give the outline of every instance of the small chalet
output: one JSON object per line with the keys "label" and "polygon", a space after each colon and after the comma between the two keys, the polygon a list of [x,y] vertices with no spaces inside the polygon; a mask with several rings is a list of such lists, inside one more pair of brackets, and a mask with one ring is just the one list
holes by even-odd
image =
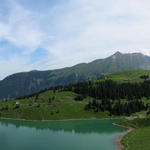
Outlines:
{"label": "small chalet", "polygon": [[18,105],[19,103],[19,101],[16,101],[15,104]]}

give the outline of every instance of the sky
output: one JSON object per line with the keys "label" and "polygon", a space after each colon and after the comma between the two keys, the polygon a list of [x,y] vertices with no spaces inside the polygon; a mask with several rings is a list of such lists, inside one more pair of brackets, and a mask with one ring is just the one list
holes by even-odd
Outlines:
{"label": "sky", "polygon": [[123,53],[140,52],[146,55],[150,55],[150,0],[0,0],[0,80],[11,74],[18,72],[34,70],[48,70],[71,66],[83,62],[89,62],[98,59],[107,57],[118,51]]}

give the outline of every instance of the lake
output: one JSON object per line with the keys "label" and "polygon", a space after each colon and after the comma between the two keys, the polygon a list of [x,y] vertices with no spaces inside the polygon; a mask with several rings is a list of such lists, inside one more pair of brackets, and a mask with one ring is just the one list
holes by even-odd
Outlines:
{"label": "lake", "polygon": [[0,120],[0,150],[116,150],[117,148],[116,142],[116,138],[122,133],[125,131],[123,128],[112,125],[112,123],[116,121],[114,120],[90,120],[68,121],[46,122],[29,122],[10,120]]}

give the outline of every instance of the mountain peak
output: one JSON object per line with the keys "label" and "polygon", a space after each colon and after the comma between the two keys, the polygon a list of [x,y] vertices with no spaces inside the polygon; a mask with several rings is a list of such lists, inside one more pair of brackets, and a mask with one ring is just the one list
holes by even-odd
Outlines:
{"label": "mountain peak", "polygon": [[[101,75],[106,74],[123,71],[126,70],[133,70],[150,69],[150,58],[149,56],[145,56],[140,53],[122,53],[118,51],[111,56],[104,59],[98,59],[92,62],[86,64],[82,63],[72,67],[64,68],[57,70],[42,71],[42,74],[40,71],[28,72],[19,73],[9,76],[0,82],[0,100],[4,98],[12,98],[21,97],[27,95],[32,94],[41,90],[60,85],[65,86],[63,85],[73,84],[76,82],[81,82],[93,79],[96,79],[101,77]],[[23,74],[26,73],[25,75]]]}
{"label": "mountain peak", "polygon": [[32,70],[28,72],[38,72],[38,70],[34,69],[36,70]]}
{"label": "mountain peak", "polygon": [[123,54],[119,51],[117,51],[114,55],[116,56],[121,55]]}
{"label": "mountain peak", "polygon": [[138,52],[135,52],[131,54],[134,55],[145,56],[143,53]]}

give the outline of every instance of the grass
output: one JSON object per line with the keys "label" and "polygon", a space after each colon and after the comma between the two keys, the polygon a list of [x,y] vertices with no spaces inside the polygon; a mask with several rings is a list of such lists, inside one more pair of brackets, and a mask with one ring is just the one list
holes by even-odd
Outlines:
{"label": "grass", "polygon": [[125,146],[125,150],[150,150],[150,117],[146,117],[148,118],[139,118],[132,120],[126,120],[124,119],[118,122],[118,124],[125,126],[134,128],[134,130],[128,134],[124,136],[121,142],[121,144]]}
{"label": "grass", "polygon": [[[100,112],[96,113],[92,110],[86,111],[84,109],[85,105],[94,98],[88,97],[86,98],[82,101],[75,101],[74,98],[78,95],[72,92],[60,92],[58,91],[54,92],[49,90],[40,94],[36,100],[36,97],[32,97],[24,99],[7,101],[0,102],[0,117],[9,118],[21,119],[32,120],[54,120],[75,119],[93,119],[110,118],[109,114],[106,110],[106,112]],[[143,75],[149,75],[150,77],[150,71],[146,70],[137,70],[135,71],[125,71],[108,75],[107,74],[107,79],[111,79],[118,82],[140,82],[145,81],[139,77]],[[145,116],[146,112],[145,110],[144,112],[141,112],[137,113],[131,115],[133,116]],[[149,103],[150,105],[150,101],[144,98],[142,99],[145,104],[145,105]],[[14,102],[19,101],[19,108],[16,108],[16,104]],[[49,98],[53,98],[51,97],[55,97],[55,100],[49,102]],[[124,103],[128,101],[122,98],[121,103]],[[104,79],[99,80],[93,81],[94,82],[104,81]]]}
{"label": "grass", "polygon": [[[0,113],[1,117],[6,118],[22,119],[29,120],[56,120],[75,119],[92,119],[109,118],[108,112],[100,112],[96,113],[92,111],[94,110],[86,111],[84,109],[85,105],[89,103],[88,102],[92,100],[91,96],[86,98],[82,101],[75,101],[74,98],[78,95],[72,92],[59,92],[47,91],[45,92],[40,94],[37,100],[35,100],[35,97],[31,97],[26,99],[17,100],[5,101],[0,103]],[[20,102],[19,103],[19,108],[14,108],[18,105],[15,105],[16,101]],[[56,98],[53,101],[49,102],[48,99],[54,97]],[[1,110],[4,108],[9,108],[6,110]]]}
{"label": "grass", "polygon": [[[27,98],[26,99],[14,100],[4,101],[0,103],[0,117],[3,118],[19,119],[32,120],[56,120],[77,119],[95,119],[114,118],[118,118],[118,116],[109,116],[109,112],[107,111],[103,112],[99,111],[100,112],[94,112],[94,110],[84,110],[85,105],[86,105],[91,101],[94,99],[91,97],[87,97],[82,101],[76,101],[74,100],[77,95],[76,93],[70,92],[60,92],[58,91],[54,92],[50,90],[39,94],[38,99],[36,99],[36,96]],[[147,112],[146,111],[142,111],[142,112],[135,113],[130,116],[145,116]],[[144,99],[145,98],[142,99],[145,104],[145,105],[149,103],[150,105],[150,100]],[[128,101],[122,98],[121,103],[124,103]],[[16,103],[18,100],[19,104],[17,106]],[[49,99],[51,99],[54,98],[54,100],[49,101]]]}
{"label": "grass", "polygon": [[[107,75],[107,79],[109,79],[119,82],[132,82],[130,83],[137,82],[143,82],[144,80],[145,79],[141,79],[140,76],[145,75],[149,75],[150,77],[150,70],[135,70],[133,71],[127,71],[119,72]],[[148,81],[150,79],[149,77]]]}

